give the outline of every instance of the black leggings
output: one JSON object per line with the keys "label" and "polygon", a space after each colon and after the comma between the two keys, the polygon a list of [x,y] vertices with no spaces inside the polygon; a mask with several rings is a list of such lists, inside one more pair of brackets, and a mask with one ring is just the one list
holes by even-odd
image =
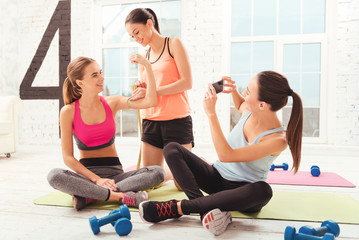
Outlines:
{"label": "black leggings", "polygon": [[[258,212],[267,204],[272,197],[272,189],[266,182],[260,181],[254,183],[230,181],[223,178],[215,168],[204,161],[193,153],[177,143],[172,142],[166,145],[163,150],[166,161],[175,179],[187,196],[189,200],[182,200],[181,205],[182,212],[186,215],[193,213],[198,213],[202,214],[214,209],[218,208],[223,211]],[[210,195],[204,196],[201,190]]]}

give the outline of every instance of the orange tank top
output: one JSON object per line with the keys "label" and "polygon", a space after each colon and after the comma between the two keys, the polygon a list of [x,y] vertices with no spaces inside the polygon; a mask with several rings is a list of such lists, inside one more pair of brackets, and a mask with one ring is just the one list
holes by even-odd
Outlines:
{"label": "orange tank top", "polygon": [[[154,107],[141,110],[141,118],[144,119],[163,121],[170,120],[187,117],[191,111],[186,90],[172,95],[167,95],[157,96],[158,104]],[[172,83],[178,81],[180,77],[175,61],[170,52],[169,45],[169,40],[166,36],[164,46],[162,52],[156,61],[151,63],[152,68],[156,82],[156,86],[164,86]],[[150,50],[147,53],[147,58],[149,61]]]}

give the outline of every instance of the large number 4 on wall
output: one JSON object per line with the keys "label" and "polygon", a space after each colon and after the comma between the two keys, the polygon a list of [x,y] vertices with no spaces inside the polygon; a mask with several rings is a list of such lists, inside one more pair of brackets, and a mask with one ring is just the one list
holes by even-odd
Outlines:
{"label": "large number 4 on wall", "polygon": [[[20,98],[23,99],[33,100],[38,99],[59,99],[59,111],[64,104],[62,97],[62,86],[67,74],[67,67],[71,59],[71,0],[59,0],[58,4],[53,14],[44,34],[33,58],[20,86]],[[33,82],[41,66],[50,47],[52,41],[58,29],[59,31],[59,86],[55,87],[51,86],[45,87],[32,87]]]}

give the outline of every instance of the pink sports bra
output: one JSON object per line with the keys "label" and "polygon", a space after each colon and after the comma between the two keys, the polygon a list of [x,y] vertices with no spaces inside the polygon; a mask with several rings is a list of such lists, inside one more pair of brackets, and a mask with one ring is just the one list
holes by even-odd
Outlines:
{"label": "pink sports bra", "polygon": [[98,124],[90,125],[87,124],[82,121],[81,115],[79,107],[79,100],[75,101],[75,108],[73,124],[73,135],[77,144],[78,148],[81,150],[95,150],[104,148],[113,144],[115,139],[116,127],[115,122],[112,111],[105,99],[101,96],[99,96],[105,110],[106,118],[104,122]]}

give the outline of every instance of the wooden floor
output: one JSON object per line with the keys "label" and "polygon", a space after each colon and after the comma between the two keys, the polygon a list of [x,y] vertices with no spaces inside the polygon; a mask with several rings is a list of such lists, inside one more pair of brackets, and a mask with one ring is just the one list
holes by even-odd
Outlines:
{"label": "wooden floor", "polygon": [[[84,210],[77,212],[71,208],[33,205],[33,200],[54,191],[48,184],[46,178],[48,172],[55,167],[64,167],[61,156],[60,144],[44,146],[36,145],[20,145],[17,152],[9,159],[1,155],[0,160],[0,240],[11,239],[44,239],[48,240],[55,239],[118,239],[119,237],[110,225],[102,227],[98,235],[93,235],[89,226],[88,218],[92,216],[102,217],[108,214],[108,210]],[[213,239],[246,239],[250,240],[259,239],[267,240],[276,239],[284,239],[284,230],[287,225],[295,226],[298,230],[303,225],[319,226],[319,223],[288,221],[245,219],[235,219],[229,226],[226,232],[220,236],[214,237],[202,227],[198,217],[190,216],[184,216],[177,220],[170,220],[154,225],[143,223],[136,212],[132,212],[133,231],[127,236],[120,238],[137,239]],[[306,171],[312,165],[319,165],[323,171],[336,172],[359,187],[359,148],[335,148],[323,146],[304,146],[301,170]],[[332,192],[348,193],[359,201],[359,188],[343,188],[296,186],[273,185],[273,190],[279,190],[315,192]],[[120,158],[126,168],[137,163],[138,149],[137,145],[118,143],[117,147]],[[359,225],[340,224],[341,234],[337,239],[359,239]],[[215,153],[212,148],[195,147],[194,152],[211,162],[215,161]],[[290,162],[288,152],[284,152],[276,162]]]}

